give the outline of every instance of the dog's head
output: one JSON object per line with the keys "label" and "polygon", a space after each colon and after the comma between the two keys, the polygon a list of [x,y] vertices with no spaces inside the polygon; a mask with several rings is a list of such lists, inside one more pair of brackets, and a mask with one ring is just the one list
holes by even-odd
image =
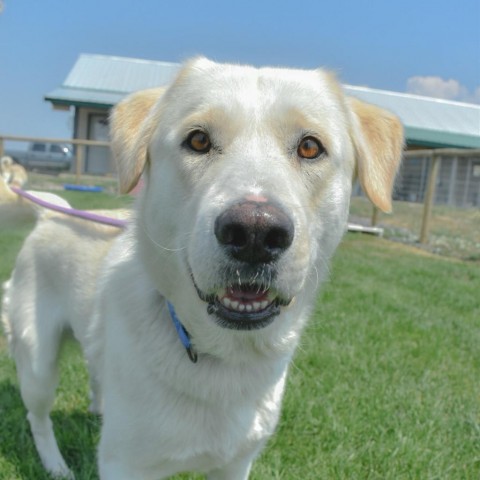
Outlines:
{"label": "dog's head", "polygon": [[156,89],[133,94],[115,108],[112,118],[112,144],[118,163],[121,191],[133,189],[143,171],[146,184],[137,203],[137,232],[144,261],[161,293],[173,303],[199,350],[221,353],[219,345],[228,331],[231,338],[250,338],[258,348],[287,348],[295,341],[328,267],[328,263],[346,228],[352,182],[357,174],[366,193],[375,205],[387,212],[391,207],[391,191],[403,144],[402,127],[395,116],[379,108],[346,97],[333,76],[321,70],[309,71],[222,65],[200,58],[186,64],[171,87],[166,90]]}

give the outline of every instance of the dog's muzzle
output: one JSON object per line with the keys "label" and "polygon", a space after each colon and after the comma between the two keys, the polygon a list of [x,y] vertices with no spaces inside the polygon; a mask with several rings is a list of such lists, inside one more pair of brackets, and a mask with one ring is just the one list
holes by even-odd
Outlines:
{"label": "dog's muzzle", "polygon": [[214,233],[218,243],[222,248],[228,260],[225,286],[218,289],[216,293],[208,295],[197,289],[200,298],[208,304],[207,312],[215,316],[218,324],[223,327],[238,330],[251,330],[267,327],[281,311],[281,307],[289,304],[292,299],[284,299],[272,286],[277,273],[276,265],[279,258],[292,244],[294,237],[294,223],[284,210],[273,202],[244,200],[231,206],[222,212],[215,220]]}

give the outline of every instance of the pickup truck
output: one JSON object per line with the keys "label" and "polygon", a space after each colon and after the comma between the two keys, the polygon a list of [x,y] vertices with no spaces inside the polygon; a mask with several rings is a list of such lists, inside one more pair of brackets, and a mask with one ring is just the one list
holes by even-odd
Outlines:
{"label": "pickup truck", "polygon": [[74,160],[74,156],[70,145],[65,144],[38,142],[31,142],[26,151],[16,150],[5,150],[4,154],[11,157],[14,161],[21,165],[26,169],[46,172],[59,173],[70,169]]}

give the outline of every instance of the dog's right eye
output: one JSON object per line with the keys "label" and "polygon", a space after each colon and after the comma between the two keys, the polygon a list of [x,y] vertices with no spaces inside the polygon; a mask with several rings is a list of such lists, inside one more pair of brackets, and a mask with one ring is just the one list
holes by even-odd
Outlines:
{"label": "dog's right eye", "polygon": [[305,136],[301,141],[297,148],[297,152],[300,157],[308,160],[312,160],[317,158],[321,155],[325,153],[325,149],[320,141],[312,136]]}
{"label": "dog's right eye", "polygon": [[209,152],[212,146],[211,141],[208,134],[200,130],[196,130],[191,132],[187,138],[185,142],[186,146],[192,150],[199,153],[205,153]]}

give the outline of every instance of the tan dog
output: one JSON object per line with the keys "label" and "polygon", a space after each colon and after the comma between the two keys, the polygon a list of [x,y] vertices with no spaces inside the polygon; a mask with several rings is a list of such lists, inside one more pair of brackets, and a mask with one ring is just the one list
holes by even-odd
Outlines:
{"label": "tan dog", "polygon": [[27,183],[28,177],[27,172],[23,166],[19,164],[14,162],[12,158],[8,156],[3,156],[0,160],[0,173],[6,184],[16,186],[21,188]]}
{"label": "tan dog", "polygon": [[[11,226],[17,226],[40,218],[44,219],[52,214],[51,212],[34,204],[18,195],[9,186],[20,186],[15,183],[8,184],[4,178],[0,175],[0,228],[7,228]],[[48,192],[34,191],[29,190],[28,193],[35,196],[41,200],[63,208],[70,208],[69,202],[54,194]]]}
{"label": "tan dog", "polygon": [[[99,452],[99,467],[101,480],[158,480],[182,471],[205,472],[210,480],[245,480],[254,460],[277,425],[288,367],[335,250],[346,229],[352,181],[357,173],[368,196],[382,211],[391,209],[391,190],[403,147],[402,128],[396,117],[376,107],[346,97],[333,76],[325,72],[220,65],[201,58],[186,64],[170,88],[136,93],[117,106],[112,117],[112,146],[117,157],[122,191],[131,190],[143,172],[145,185],[136,202],[134,220],[127,231],[116,238],[109,228],[95,231],[75,220],[40,222],[20,255],[7,295],[8,310],[5,316],[35,441],[44,465],[52,474],[70,475],[56,445],[48,415],[55,385],[55,356],[63,329],[70,327],[82,343],[103,391],[103,422]],[[58,241],[49,255],[49,237],[59,238],[59,228],[68,231],[67,242]],[[48,269],[52,283],[38,284]]]}

